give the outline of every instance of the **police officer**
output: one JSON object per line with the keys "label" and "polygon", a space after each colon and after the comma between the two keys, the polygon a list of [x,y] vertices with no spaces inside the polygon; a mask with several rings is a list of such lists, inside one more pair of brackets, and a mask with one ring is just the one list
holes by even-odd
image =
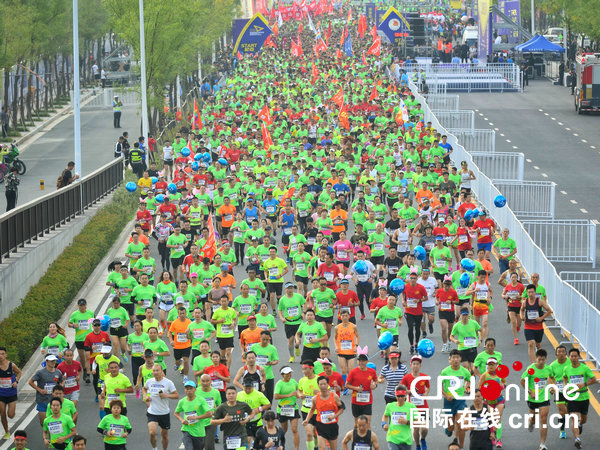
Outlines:
{"label": "police officer", "polygon": [[144,170],[145,170],[144,155],[143,151],[140,147],[139,142],[135,142],[133,149],[130,150],[129,154],[129,158],[132,168],[133,172],[135,173],[138,178],[142,178]]}
{"label": "police officer", "polygon": [[117,95],[115,95],[112,103],[113,111],[113,124],[114,128],[121,128],[120,125],[120,119],[121,115],[122,103]]}

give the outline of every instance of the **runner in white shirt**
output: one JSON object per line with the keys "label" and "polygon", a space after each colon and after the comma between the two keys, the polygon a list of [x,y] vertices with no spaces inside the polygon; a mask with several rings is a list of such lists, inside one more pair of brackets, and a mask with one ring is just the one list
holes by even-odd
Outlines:
{"label": "runner in white shirt", "polygon": [[[435,319],[435,307],[436,303],[435,298],[435,293],[438,287],[438,283],[435,277],[430,277],[430,268],[423,268],[422,271],[421,277],[418,278],[417,283],[425,287],[428,295],[427,300],[422,302],[423,313],[427,315],[427,319],[429,334],[433,334],[433,326]],[[421,324],[422,335],[423,339],[427,337],[426,324],[424,319]]]}
{"label": "runner in white shirt", "polygon": [[169,399],[179,399],[177,391],[173,382],[165,377],[161,365],[155,364],[152,370],[153,377],[146,382],[143,388],[144,400],[147,406],[147,416],[150,441],[152,450],[157,450],[157,431],[159,426],[161,430],[161,438],[163,450],[168,449],[168,434],[170,427],[170,416]]}

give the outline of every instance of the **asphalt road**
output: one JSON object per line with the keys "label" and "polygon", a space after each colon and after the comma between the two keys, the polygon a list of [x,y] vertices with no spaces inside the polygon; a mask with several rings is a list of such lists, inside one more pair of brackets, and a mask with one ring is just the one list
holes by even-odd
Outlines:
{"label": "asphalt road", "polygon": [[[597,194],[598,182],[595,168],[600,164],[600,114],[579,115],[575,112],[573,98],[570,94],[570,88],[555,86],[546,79],[531,81],[523,93],[460,93],[460,109],[471,109],[475,111],[475,127],[494,129],[496,133],[496,151],[523,152],[526,158],[524,179],[552,181],[556,182],[556,219],[579,219],[600,220],[600,198]],[[591,265],[570,265],[566,269],[561,263],[558,270],[587,270]],[[600,242],[596,253],[600,255]]]}
{"label": "asphalt road", "polygon": [[[26,165],[27,171],[21,178],[18,193],[17,206],[22,205],[43,195],[56,190],[56,180],[69,161],[74,160],[74,150],[73,141],[74,137],[73,116],[72,112],[59,122],[47,126],[37,132],[21,151],[21,158]],[[124,106],[121,121],[122,129],[114,129],[112,110],[93,108],[84,106],[81,110],[81,134],[82,162],[83,168],[75,168],[75,171],[85,176],[113,159],[113,149],[119,135],[124,131],[129,131],[131,144],[133,138],[137,139],[139,132],[139,123],[138,106]],[[0,200],[0,214],[6,211],[6,199],[4,193],[4,184],[2,182]],[[40,190],[40,179],[45,181],[45,190]]]}
{"label": "asphalt road", "polygon": [[[506,322],[506,308],[503,300],[499,296],[501,288],[497,285],[498,267],[494,260],[495,273],[490,278],[496,306],[490,318],[490,335],[498,340],[497,350],[503,353],[503,363],[512,369],[508,379],[508,384],[518,384],[522,371],[516,372],[512,368],[514,362],[522,362],[525,368],[529,363],[521,331],[521,345],[514,346],[509,326]],[[509,415],[515,415],[515,419],[522,420],[522,415],[528,413],[524,399],[511,398],[506,404],[504,433],[503,438],[504,448],[519,448],[525,450],[538,448],[538,430],[531,434],[523,427],[511,427],[507,425]],[[94,401],[93,391],[90,385],[83,384],[79,408],[78,432],[89,438],[88,448],[94,450],[103,448],[101,437],[95,429],[99,421],[98,406]],[[127,405],[134,432],[128,440],[128,449],[133,450],[146,450],[150,448],[147,433],[144,404],[132,395],[128,395]],[[423,372],[435,377],[448,363],[447,355],[440,352],[441,344],[440,330],[437,319],[432,337],[437,349],[434,356],[423,363]],[[376,390],[373,412],[373,430],[379,438],[381,443],[385,441],[385,434],[380,426],[381,420],[385,405],[383,399],[383,385]],[[366,320],[358,322],[362,345],[368,344],[370,354],[376,353],[376,334],[373,325],[373,319],[369,316]],[[283,328],[278,320],[279,329],[274,333],[273,341],[279,352],[280,362],[275,368],[275,381],[279,380],[278,368],[287,363],[288,356],[285,337]],[[584,443],[597,442],[600,437],[600,421],[596,412],[590,409],[590,417],[583,436]],[[437,424],[435,429],[431,429],[428,441],[430,449],[446,449],[450,440]],[[28,443],[29,448],[39,449],[43,448],[38,420],[35,418],[26,428],[30,437]],[[558,430],[549,430],[547,443],[549,448],[567,448],[572,446],[572,438],[569,432],[567,441],[558,439]],[[353,425],[349,397],[342,397],[348,406],[347,411],[341,416],[340,425],[341,436],[351,429]],[[406,324],[400,329],[400,349],[402,353],[401,361],[405,363],[410,359]],[[173,418],[169,449],[177,449],[181,442],[180,428],[177,420]],[[169,377],[175,382],[181,397],[183,395],[182,376],[173,372],[173,357],[166,358]],[[233,375],[241,365],[239,349],[239,342],[236,338],[232,369]],[[247,276],[239,265],[234,271],[238,284]],[[431,414],[443,407],[440,400],[430,402]],[[301,376],[300,363],[296,361],[292,365],[297,381]],[[383,360],[376,356],[371,360],[376,364],[379,372],[383,365]],[[554,350],[546,337],[543,345],[552,355]],[[157,258],[156,241],[151,240],[153,257]],[[301,427],[301,448],[305,448],[305,438]],[[292,448],[290,430],[287,435],[289,442],[286,448]],[[175,410],[176,402],[171,400],[171,409]],[[556,413],[556,406],[551,406],[551,413]],[[234,296],[239,293],[239,289],[235,289]],[[332,358],[337,364],[337,355]],[[127,370],[130,374],[130,368],[128,363]],[[382,449],[388,448],[384,443]],[[555,358],[548,358],[550,362]]]}

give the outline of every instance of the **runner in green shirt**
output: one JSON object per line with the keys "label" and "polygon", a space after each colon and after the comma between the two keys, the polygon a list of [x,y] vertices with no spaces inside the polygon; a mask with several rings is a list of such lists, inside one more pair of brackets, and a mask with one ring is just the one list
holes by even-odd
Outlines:
{"label": "runner in green shirt", "polygon": [[462,359],[462,364],[473,374],[473,364],[477,355],[477,348],[479,344],[481,336],[481,326],[474,320],[469,318],[470,313],[468,308],[462,308],[460,311],[460,321],[453,325],[451,333],[450,340],[458,345],[458,350]]}
{"label": "runner in green shirt", "polygon": [[452,261],[452,254],[450,249],[444,245],[444,237],[440,235],[436,237],[436,245],[430,252],[429,257],[431,265],[433,269],[434,275],[440,286],[443,279],[449,270],[449,265]]}
{"label": "runner in green shirt", "polygon": [[263,330],[260,335],[260,342],[252,345],[250,350],[256,353],[256,364],[264,369],[265,373],[265,394],[269,400],[273,400],[274,382],[273,366],[279,364],[279,357],[277,349],[274,345],[271,344],[272,338],[270,331]]}
{"label": "runner in green shirt", "polygon": [[182,423],[183,445],[187,448],[203,447],[203,439],[206,435],[205,426],[206,422],[203,420],[212,417],[212,411],[204,397],[196,395],[196,382],[189,380],[184,383],[185,397],[179,400],[173,415]]}
{"label": "runner in green shirt", "polygon": [[558,411],[561,416],[560,421],[561,426],[560,439],[566,439],[565,422],[565,416],[568,412],[567,407],[567,401],[564,395],[564,387],[565,385],[563,377],[565,368],[571,367],[571,363],[567,356],[567,348],[563,345],[559,345],[555,350],[555,354],[557,359],[550,364],[550,367],[555,380],[558,391],[558,397],[556,400]]}
{"label": "runner in green shirt", "polygon": [[265,279],[268,280],[268,289],[270,297],[270,302],[273,313],[275,314],[277,310],[276,301],[278,301],[282,294],[282,288],[285,275],[288,273],[289,269],[287,263],[281,258],[277,257],[277,247],[273,246],[269,246],[269,258],[263,262],[263,266],[265,274]]}
{"label": "runner in green shirt", "polygon": [[74,422],[70,416],[61,413],[62,401],[57,398],[51,399],[50,406],[52,411],[52,415],[46,418],[43,422],[43,436],[46,447],[50,448],[62,448],[62,445],[60,447],[56,447],[52,444],[62,444],[66,443],[69,449],[72,437],[77,434]]}
{"label": "runner in green shirt", "polygon": [[158,339],[158,331],[156,327],[149,328],[147,333],[150,339],[144,343],[144,350],[149,349],[153,352],[155,359],[155,363],[161,365],[164,371],[166,369],[166,365],[164,361],[164,357],[170,355],[170,351],[166,344],[162,339]]}
{"label": "runner in green shirt", "polygon": [[387,404],[382,419],[382,424],[384,431],[386,431],[386,441],[399,447],[396,448],[412,448],[413,440],[413,436],[411,423],[415,420],[414,412],[418,409],[411,403],[407,402],[408,388],[403,385],[398,385],[395,392],[397,401]]}
{"label": "runner in green shirt", "polygon": [[91,323],[95,312],[87,310],[87,300],[82,298],[77,301],[78,309],[72,313],[69,320],[68,327],[76,329],[75,343],[83,370],[84,370],[83,375],[85,383],[89,383],[89,373],[85,372],[87,354],[83,345],[86,337],[92,330]]}
{"label": "runner in green shirt", "polygon": [[120,400],[112,400],[109,406],[110,410],[110,414],[105,415],[97,426],[97,430],[104,436],[104,443],[110,446],[121,446],[125,447],[127,438],[132,429],[129,419],[122,413],[123,405]]}
{"label": "runner in green shirt", "polygon": [[238,333],[241,333],[248,326],[247,319],[250,315],[254,315],[256,313],[259,302],[256,297],[249,295],[249,284],[241,285],[241,295],[238,296],[233,300],[232,307],[238,314]]}
{"label": "runner in green shirt", "polygon": [[[274,395],[274,399],[278,401],[277,412],[279,420],[282,426],[283,431],[287,432],[289,420],[293,424],[300,416],[298,410],[298,405],[297,401],[299,394],[299,384],[292,376],[293,369],[289,366],[285,366],[280,369],[280,373],[282,377],[275,386]],[[295,442],[299,439],[299,435],[296,430],[293,437]]]}
{"label": "runner in green shirt", "polygon": [[327,333],[322,323],[318,322],[315,322],[315,313],[311,308],[305,311],[305,317],[306,321],[301,323],[295,337],[295,343],[296,347],[299,347],[302,341],[304,346],[303,348],[301,360],[308,360],[315,361],[319,356],[320,349],[328,339]]}
{"label": "runner in green shirt", "polygon": [[131,293],[131,301],[136,304],[136,318],[142,321],[145,317],[145,310],[148,308],[153,308],[155,302],[157,298],[155,287],[149,284],[149,274],[143,273],[140,277],[140,284],[134,287],[133,291]]}
{"label": "runner in green shirt", "polygon": [[[286,337],[288,340],[288,349],[290,357],[289,362],[291,363],[295,361],[294,350],[294,338],[302,321],[302,310],[306,300],[303,295],[294,292],[295,285],[292,283],[286,283],[285,293],[281,298],[278,305],[278,311],[279,317],[284,325]],[[296,356],[300,356],[299,347],[295,347]],[[300,244],[301,248],[304,244]],[[298,253],[295,257],[299,255]]]}
{"label": "runner in green shirt", "polygon": [[327,287],[327,281],[325,277],[319,277],[319,288],[313,290],[310,294],[316,309],[316,320],[321,323],[322,323],[326,330],[328,338],[330,337],[333,320],[334,301],[336,301],[336,297],[335,293],[332,289]]}
{"label": "runner in green shirt", "polygon": [[220,300],[221,307],[214,311],[212,317],[211,322],[216,328],[216,336],[221,352],[221,356],[223,359],[227,358],[227,366],[230,367],[231,363],[231,354],[234,344],[233,345],[234,330],[238,316],[236,311],[228,306],[229,298],[227,295],[223,295]]}
{"label": "runner in green shirt", "polygon": [[156,268],[156,264],[155,259],[150,256],[150,249],[146,246],[142,252],[142,257],[133,265],[133,269],[136,273],[138,277],[139,276],[144,273],[148,275],[149,283],[152,284],[154,283],[154,276]]}
{"label": "runner in green shirt", "polygon": [[[203,312],[201,307],[197,306],[193,311],[192,315],[194,320],[188,326],[188,333],[190,337],[192,345],[192,352],[191,356],[192,360],[200,353],[200,343],[205,340],[209,342],[215,337],[216,331],[213,325],[202,317]],[[210,343],[209,345],[209,351],[210,349]]]}

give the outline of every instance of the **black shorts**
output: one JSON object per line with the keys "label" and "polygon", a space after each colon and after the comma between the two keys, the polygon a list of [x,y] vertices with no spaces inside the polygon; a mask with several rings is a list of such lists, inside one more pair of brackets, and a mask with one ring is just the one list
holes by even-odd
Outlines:
{"label": "black shorts", "polygon": [[351,407],[352,411],[352,416],[356,418],[360,416],[361,415],[368,415],[368,416],[372,415],[372,404],[356,404],[352,403]]}
{"label": "black shorts", "polygon": [[343,358],[347,360],[351,360],[356,358],[357,355],[355,354],[350,355],[348,354],[339,354],[338,352],[337,356]]}
{"label": "black shorts", "polygon": [[300,410],[296,409],[293,417],[289,416],[282,416],[282,415],[278,413],[277,416],[277,418],[280,423],[284,423],[292,420],[299,419],[300,417],[299,411]]}
{"label": "black shorts", "polygon": [[127,329],[125,327],[121,326],[122,327],[114,328],[110,327],[110,336],[116,336],[120,338],[125,337],[129,336],[128,335]]}
{"label": "black shorts", "polygon": [[184,256],[180,256],[182,257],[174,258],[170,258],[172,267],[175,268],[176,268],[182,265],[183,263]]}
{"label": "black shorts", "polygon": [[121,306],[122,307],[128,312],[129,316],[133,316],[135,313],[136,305],[133,303],[122,303]]}
{"label": "black shorts", "polygon": [[336,440],[339,435],[339,427],[338,423],[323,424],[317,421],[315,427],[319,436],[327,440]]}
{"label": "black shorts", "polygon": [[443,282],[444,278],[447,274],[443,274],[439,272],[433,271],[433,274],[436,280],[441,281]]}
{"label": "black shorts", "polygon": [[527,404],[530,411],[534,411],[540,408],[549,406],[550,404],[550,402],[549,401],[539,402],[535,402],[527,401]]}
{"label": "black shorts", "polygon": [[222,235],[225,236],[230,232],[230,227],[223,227],[222,225]]}
{"label": "black shorts", "polygon": [[561,403],[565,404],[567,403],[567,399],[565,398],[563,393],[561,392],[558,393],[558,397],[555,401],[555,403],[559,404]]}
{"label": "black shorts", "polygon": [[84,350],[85,348],[84,341],[75,341],[75,345],[78,350]]}
{"label": "black shorts", "polygon": [[337,264],[341,264],[347,268],[349,268],[350,264],[350,262],[348,261],[337,261]]}
{"label": "black shorts", "polygon": [[384,257],[383,255],[381,256],[371,256],[370,260],[373,265],[375,266],[379,265],[383,265],[384,261]]}
{"label": "black shorts", "polygon": [[257,432],[260,427],[258,424],[258,419],[257,421],[249,422],[245,425],[247,434],[250,437],[255,437]]}
{"label": "black shorts", "polygon": [[305,285],[307,285],[309,280],[308,277],[304,277],[296,275],[294,276],[295,280],[297,283],[301,283]]}
{"label": "black shorts", "polygon": [[146,413],[147,417],[147,421],[148,423],[152,422],[156,422],[162,430],[163,429],[169,430],[171,425],[170,422],[170,414],[159,415],[155,415],[148,413]]}
{"label": "black shorts", "polygon": [[316,315],[316,319],[314,319],[318,322],[321,322],[329,324],[333,324],[333,316],[329,317],[323,317],[319,315]]}
{"label": "black shorts", "polygon": [[172,159],[168,160],[163,160],[164,165],[169,166],[171,166],[172,167],[174,162],[173,161]]}
{"label": "black shorts", "polygon": [[460,306],[458,307],[465,305],[463,304],[468,304],[470,303],[470,299],[460,299],[459,297],[457,305]]}
{"label": "black shorts", "polygon": [[217,342],[221,350],[224,350],[228,348],[233,348],[234,346],[234,341],[233,337],[217,337]]}
{"label": "black shorts", "polygon": [[181,358],[185,357],[189,358],[189,357],[191,353],[191,346],[189,347],[178,349],[173,349],[173,354],[176,361],[180,360]]}
{"label": "black shorts", "polygon": [[298,329],[300,325],[300,324],[291,325],[286,323],[284,326],[286,338],[288,339],[296,335]]}
{"label": "black shorts", "polygon": [[463,350],[459,350],[463,362],[469,362],[473,363],[477,355],[477,347],[467,349]]}
{"label": "black shorts", "polygon": [[16,402],[18,398],[18,395],[14,394],[16,395],[8,396],[0,396],[0,403],[8,404],[11,403]]}
{"label": "black shorts", "polygon": [[272,282],[268,282],[267,285],[267,291],[270,293],[275,293],[277,297],[282,295],[282,293],[283,283]]}
{"label": "black shorts", "polygon": [[582,400],[578,401],[567,401],[567,409],[568,413],[579,413],[583,415],[587,415],[588,414],[589,406],[589,400]]}
{"label": "black shorts", "polygon": [[[125,407],[123,407],[121,411],[121,414],[126,416],[127,414],[127,408]],[[107,415],[111,414],[111,412],[110,408],[104,408],[104,410]]]}
{"label": "black shorts", "polygon": [[320,347],[314,348],[310,348],[304,347],[301,356],[301,361],[308,360],[314,362],[319,358],[320,354]]}
{"label": "black shorts", "polygon": [[543,329],[535,330],[525,328],[524,331],[525,339],[526,341],[535,340],[536,343],[541,343],[544,333]]}
{"label": "black shorts", "polygon": [[284,234],[282,236],[282,244],[287,246],[289,243],[290,235]]}
{"label": "black shorts", "polygon": [[444,311],[440,310],[438,314],[440,320],[445,320],[450,324],[454,323],[455,317],[455,312],[453,311]]}
{"label": "black shorts", "polygon": [[100,78],[100,74],[94,74],[94,79],[99,80]]}
{"label": "black shorts", "polygon": [[509,312],[513,312],[518,315],[520,314],[520,311],[521,307],[509,306],[507,308]]}

